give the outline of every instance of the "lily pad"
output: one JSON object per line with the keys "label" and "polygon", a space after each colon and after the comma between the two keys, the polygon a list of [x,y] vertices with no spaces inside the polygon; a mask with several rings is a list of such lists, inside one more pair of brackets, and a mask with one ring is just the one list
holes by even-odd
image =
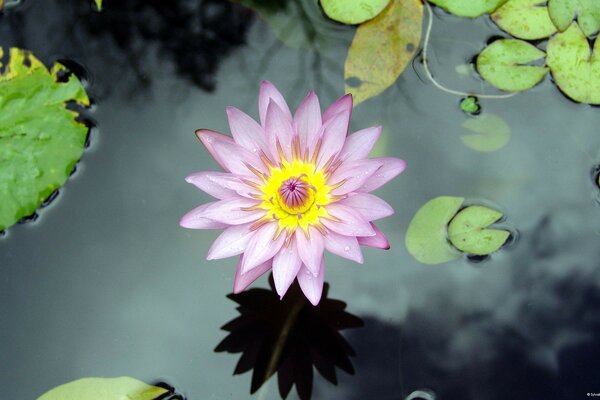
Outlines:
{"label": "lily pad", "polygon": [[567,30],[554,36],[549,40],[547,48],[547,64],[557,85],[569,97],[578,102],[593,104],[600,104],[600,40],[595,41],[593,53],[584,34],[576,23],[572,23],[571,27]]}
{"label": "lily pad", "polygon": [[469,254],[482,256],[490,254],[498,250],[506,241],[510,235],[509,231],[496,229],[485,229],[490,225],[502,218],[503,214],[498,211],[486,207],[474,205],[467,207],[461,211],[453,218],[448,227],[448,236],[452,244],[458,249]]}
{"label": "lily pad", "polygon": [[320,3],[326,15],[330,18],[341,23],[353,25],[362,23],[375,17],[390,3],[390,0],[321,0]]}
{"label": "lily pad", "polygon": [[550,36],[556,32],[556,27],[550,18],[545,0],[509,0],[491,15],[492,20],[501,28],[513,36],[521,39],[534,40],[545,38]]}
{"label": "lily pad", "polygon": [[488,113],[476,117],[470,118],[463,122],[462,127],[472,132],[461,136],[462,142],[468,147],[476,151],[483,152],[491,152],[496,151],[504,147],[510,141],[510,128],[503,119],[493,114]]}
{"label": "lily pad", "polygon": [[477,69],[479,73],[483,78],[494,86],[500,89],[515,92],[523,91],[529,89],[543,79],[549,68],[529,65],[525,65],[544,57],[544,52],[529,43],[520,40],[506,39],[501,39],[495,41],[483,50],[477,57]]}
{"label": "lily pad", "polygon": [[377,95],[392,85],[410,62],[419,47],[422,27],[423,13],[423,7],[420,0],[392,0],[389,6],[375,18],[362,24],[358,27],[345,61],[344,74],[346,82],[345,91],[354,95],[354,106],[366,100]]}
{"label": "lily pad", "polygon": [[98,11],[101,11],[102,7],[102,0],[94,0]]}
{"label": "lily pad", "polygon": [[438,264],[453,260],[461,257],[461,253],[456,250],[449,242],[447,228],[450,221],[456,214],[465,199],[461,197],[442,196],[433,199],[424,204],[417,212],[410,223],[406,235],[405,242],[407,249],[412,256],[419,261],[425,264]]}
{"label": "lily pad", "polygon": [[463,17],[475,18],[487,13],[491,13],[508,0],[430,0],[428,1],[442,8],[455,15]]}
{"label": "lily pad", "polygon": [[548,0],[548,9],[551,20],[561,33],[570,27],[572,21],[576,18],[581,29],[586,36],[590,37],[600,30],[600,1],[596,0]]}
{"label": "lily pad", "polygon": [[116,378],[82,378],[57,387],[49,391],[36,400],[155,400],[168,392],[168,390],[160,387],[151,386],[132,378],[126,377],[120,377]]}
{"label": "lily pad", "polygon": [[460,106],[461,110],[467,113],[476,113],[481,110],[480,109],[477,98],[472,96],[470,96],[465,98],[461,101]]}
{"label": "lily pad", "polygon": [[[0,230],[4,229],[26,216],[30,215],[58,188],[65,183],[83,152],[89,127],[77,121],[78,113],[66,108],[66,102],[72,102],[84,106],[91,104],[79,80],[72,74],[65,80],[66,69],[60,64],[56,63],[50,72],[37,58],[29,52],[11,47],[9,60],[4,73],[0,77],[0,200]],[[0,58],[4,53],[0,47]]]}

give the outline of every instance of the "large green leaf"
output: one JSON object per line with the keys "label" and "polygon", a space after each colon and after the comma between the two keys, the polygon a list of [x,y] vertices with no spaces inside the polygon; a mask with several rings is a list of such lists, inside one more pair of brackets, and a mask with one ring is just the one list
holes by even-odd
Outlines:
{"label": "large green leaf", "polygon": [[417,212],[410,223],[406,235],[405,242],[407,249],[412,256],[419,261],[426,264],[439,264],[459,258],[462,254],[451,246],[448,240],[447,226],[450,221],[455,215],[462,205],[464,198],[458,197],[441,196],[433,199],[424,204]]}
{"label": "large green leaf", "polygon": [[510,128],[504,120],[496,115],[487,113],[474,117],[468,119],[463,122],[462,126],[471,132],[461,136],[462,142],[468,147],[476,151],[483,152],[491,152],[496,151],[504,147],[510,141]]}
{"label": "large green leaf", "polygon": [[151,386],[132,378],[126,377],[120,377],[116,378],[84,378],[67,383],[57,387],[40,396],[37,400],[155,400],[169,391],[160,387]]}
{"label": "large green leaf", "polygon": [[[11,48],[9,61],[5,71],[0,78],[0,231],[11,225],[21,218],[32,214],[52,192],[65,183],[75,164],[82,155],[88,130],[84,124],[76,121],[78,114],[66,108],[66,102],[74,102],[80,105],[89,105],[89,100],[82,85],[75,76],[70,75],[66,81],[58,79],[67,72],[58,62],[49,72],[40,61],[27,51]],[[4,53],[0,47],[0,57]]]}
{"label": "large green leaf", "polygon": [[504,39],[500,39],[495,41],[483,50],[477,57],[477,69],[481,76],[490,83],[499,89],[516,92],[529,89],[539,82],[547,74],[547,68],[538,66],[526,65],[544,57],[544,53],[531,44],[520,40]]}
{"label": "large green leaf", "polygon": [[600,1],[596,0],[548,0],[548,10],[552,21],[561,32],[566,30],[570,26],[572,21],[576,18],[584,34],[589,37],[593,36],[600,28]]}
{"label": "large green leaf", "polygon": [[497,211],[486,207],[474,205],[467,207],[459,212],[452,220],[448,227],[448,237],[453,245],[460,250],[466,253],[474,255],[487,255],[498,250],[506,241],[510,235],[509,231],[494,229],[485,229],[490,225],[499,220],[503,214]]}
{"label": "large green leaf", "polygon": [[380,93],[392,85],[410,62],[419,46],[422,28],[423,8],[421,0],[392,0],[389,6],[375,18],[359,26],[354,37],[345,62],[344,75],[346,82],[345,91],[353,95],[355,105]]}
{"label": "large green leaf", "polygon": [[389,4],[390,0],[320,0],[321,5],[325,13],[329,18],[342,23],[354,25],[355,24],[359,24],[375,17]]}
{"label": "large green leaf", "polygon": [[532,40],[540,39],[548,37],[556,32],[556,28],[549,15],[545,0],[509,0],[491,15],[493,21],[504,30],[513,36],[521,39]]}
{"label": "large green leaf", "polygon": [[508,0],[428,0],[432,3],[448,11],[453,14],[458,16],[474,18],[482,15],[486,13],[491,13]]}
{"label": "large green leaf", "polygon": [[572,23],[569,29],[552,37],[547,46],[547,62],[556,83],[565,94],[574,100],[585,103],[600,104],[600,40],[595,41],[593,53],[584,34],[576,23]]}

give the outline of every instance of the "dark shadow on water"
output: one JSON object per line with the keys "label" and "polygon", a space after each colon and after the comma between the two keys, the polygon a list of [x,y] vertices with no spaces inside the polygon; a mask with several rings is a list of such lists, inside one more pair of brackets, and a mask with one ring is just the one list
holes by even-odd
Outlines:
{"label": "dark shadow on water", "polygon": [[354,370],[350,357],[355,356],[355,352],[339,331],[363,326],[363,320],[345,311],[346,304],[341,301],[327,298],[328,284],[325,285],[322,299],[318,306],[312,306],[305,298],[297,283],[292,285],[283,299],[279,300],[271,276],[270,281],[271,289],[251,289],[238,294],[229,294],[229,298],[239,304],[238,309],[241,315],[221,327],[230,334],[215,348],[215,352],[242,353],[233,375],[253,371],[250,393],[254,393],[272,376],[277,373],[279,392],[283,398],[287,397],[294,384],[299,397],[303,400],[311,399],[313,382],[313,366],[325,379],[334,384],[338,382],[336,367],[353,376]]}

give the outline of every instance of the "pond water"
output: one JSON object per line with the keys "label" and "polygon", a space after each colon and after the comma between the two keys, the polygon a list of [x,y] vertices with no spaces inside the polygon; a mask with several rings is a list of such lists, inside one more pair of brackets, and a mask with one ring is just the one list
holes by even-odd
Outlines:
{"label": "pond water", "polygon": [[[183,180],[190,172],[219,169],[193,133],[199,127],[228,133],[225,107],[232,104],[257,118],[257,92],[262,78],[274,82],[294,109],[310,89],[314,88],[325,106],[343,94],[343,61],[354,30],[339,25],[329,43],[312,48],[290,48],[278,41],[266,23],[242,7],[219,1],[178,1],[170,3],[132,0],[118,6],[109,0],[103,13],[95,13],[85,0],[23,2],[0,15],[0,46],[28,48],[48,66],[59,58],[84,79],[95,105],[85,115],[93,122],[89,145],[71,178],[48,206],[38,211],[38,219],[10,227],[0,239],[0,384],[4,399],[34,399],[55,386],[86,376],[131,376],[149,383],[166,382],[189,399],[249,399],[252,373],[232,376],[240,355],[213,351],[228,333],[219,328],[238,316],[235,303],[225,296],[232,290],[235,259],[204,260],[217,231],[185,230],[177,224],[183,213],[210,198]],[[343,332],[353,351],[354,376],[339,370],[337,387],[314,372],[313,399],[404,399],[416,390],[428,390],[437,399],[579,399],[600,391],[600,212],[593,172],[600,161],[600,110],[570,101],[559,92],[549,77],[531,90],[503,100],[481,100],[482,111],[500,116],[512,129],[509,144],[494,153],[478,153],[462,144],[466,114],[459,109],[460,98],[441,92],[427,80],[418,58],[388,91],[355,107],[350,131],[382,123],[384,131],[374,153],[406,159],[407,170],[377,193],[397,210],[379,225],[392,242],[390,251],[364,249],[364,266],[327,255],[328,298],[346,302],[346,311],[362,319],[365,326]],[[409,221],[425,202],[440,195],[461,196],[474,203],[491,204],[505,214],[503,225],[515,232],[512,243],[477,264],[464,258],[440,265],[421,265],[407,251],[403,241]],[[484,17],[472,21],[436,11],[429,52],[431,68],[437,79],[449,87],[494,93],[492,88],[472,75],[457,75],[456,67],[470,62],[492,37],[503,34]],[[253,397],[267,399],[280,398],[274,378]],[[252,286],[269,288],[266,275]]]}

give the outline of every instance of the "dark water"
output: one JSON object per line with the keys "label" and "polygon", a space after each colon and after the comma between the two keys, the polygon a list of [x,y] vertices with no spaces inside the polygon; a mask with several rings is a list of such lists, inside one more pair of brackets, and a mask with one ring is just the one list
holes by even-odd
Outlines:
{"label": "dark water", "polygon": [[[232,376],[239,356],[213,351],[228,334],[219,328],[239,315],[229,298],[235,263],[232,259],[207,262],[204,257],[217,232],[184,230],[177,225],[182,214],[209,198],[182,180],[191,172],[218,168],[192,133],[199,127],[228,131],[224,108],[231,104],[256,116],[258,84],[264,78],[276,83],[294,109],[309,89],[316,89],[323,105],[343,94],[343,59],[353,31],[339,26],[333,45],[293,49],[278,42],[266,24],[242,8],[220,1],[142,1],[108,2],[102,15],[93,12],[85,0],[53,1],[30,0],[0,15],[0,45],[29,48],[48,65],[57,59],[69,60],[71,68],[85,78],[95,104],[88,115],[95,123],[89,146],[71,179],[36,221],[10,227],[0,241],[0,381],[3,399],[33,399],[57,385],[85,376],[131,376],[150,383],[164,380],[190,399],[237,399],[250,397],[251,373]],[[356,107],[353,114],[352,130],[383,123],[385,129],[376,155],[392,155],[407,160],[408,170],[378,193],[395,207],[397,213],[380,224],[391,240],[391,251],[364,250],[364,266],[328,256],[326,274],[330,298],[345,301],[347,311],[361,318],[365,327],[343,331],[356,356],[352,358],[354,377],[339,369],[337,387],[314,373],[313,399],[404,399],[416,390],[431,389],[437,399],[580,399],[600,390],[600,214],[591,172],[600,161],[600,110],[572,103],[561,95],[549,78],[533,89],[507,100],[481,100],[483,111],[501,116],[511,127],[511,141],[501,151],[485,154],[472,151],[459,140],[466,115],[459,110],[459,99],[441,92],[425,81],[417,60],[387,92]],[[422,203],[444,194],[495,204],[506,216],[505,224],[519,233],[514,244],[476,265],[464,259],[437,266],[422,266],[408,254],[403,244],[407,225]],[[441,14],[435,18],[430,53],[435,77],[450,87],[480,91],[483,84],[473,76],[458,76],[455,67],[469,62],[499,30],[484,19],[470,21]],[[271,380],[255,398],[278,399],[277,381]],[[266,276],[253,286],[268,288]]]}

